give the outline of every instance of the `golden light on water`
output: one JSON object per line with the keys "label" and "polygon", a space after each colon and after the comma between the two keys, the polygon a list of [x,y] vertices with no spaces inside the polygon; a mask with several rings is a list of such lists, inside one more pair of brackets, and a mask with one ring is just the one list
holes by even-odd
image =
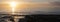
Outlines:
{"label": "golden light on water", "polygon": [[7,1],[3,0],[0,4],[2,5],[0,7],[5,9],[3,10],[2,8],[0,11],[8,12],[10,14],[15,14],[15,12],[21,12],[18,10],[24,10],[21,8],[25,7],[22,5],[26,2],[16,0],[12,0],[8,1],[10,0]]}
{"label": "golden light on water", "polygon": [[12,9],[11,8],[12,14],[14,14],[16,6],[17,6],[17,3],[15,2],[10,2],[10,5]]}

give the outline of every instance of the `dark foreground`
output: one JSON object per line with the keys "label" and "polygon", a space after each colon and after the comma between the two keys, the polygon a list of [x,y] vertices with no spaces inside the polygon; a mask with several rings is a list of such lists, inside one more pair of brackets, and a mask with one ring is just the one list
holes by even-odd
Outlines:
{"label": "dark foreground", "polygon": [[24,19],[20,19],[20,21],[18,22],[60,22],[60,16],[58,15],[42,15],[38,14],[40,15],[31,15],[25,16],[25,18]]}
{"label": "dark foreground", "polygon": [[[34,14],[30,15],[18,15],[21,16],[26,16],[23,18],[19,19],[19,21],[17,22],[60,22],[60,15],[51,15],[53,14],[50,15],[46,14],[48,15],[40,14]],[[12,18],[9,20],[14,22],[13,18]],[[4,22],[2,21],[6,22],[4,20],[0,20],[0,22]]]}

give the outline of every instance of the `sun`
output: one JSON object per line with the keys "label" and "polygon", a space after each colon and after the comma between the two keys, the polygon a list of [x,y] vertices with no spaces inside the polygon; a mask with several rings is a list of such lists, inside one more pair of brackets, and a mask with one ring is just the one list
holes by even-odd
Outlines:
{"label": "sun", "polygon": [[23,3],[24,2],[12,1],[7,3],[9,4],[9,5],[11,9],[12,14],[15,14],[14,11],[15,13],[17,8],[22,8],[20,7]]}
{"label": "sun", "polygon": [[14,14],[16,6],[17,6],[17,2],[10,2],[10,4],[9,2],[10,6],[12,9],[11,8],[12,14]]}

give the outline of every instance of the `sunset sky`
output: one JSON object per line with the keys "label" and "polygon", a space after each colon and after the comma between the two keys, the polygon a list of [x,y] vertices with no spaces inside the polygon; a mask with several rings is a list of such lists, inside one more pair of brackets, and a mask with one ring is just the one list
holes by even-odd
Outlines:
{"label": "sunset sky", "polygon": [[[51,2],[58,1],[60,0],[15,0],[13,1],[18,1],[19,3],[20,4],[16,7],[15,11],[20,12],[27,12],[40,11],[48,11],[46,12],[51,11],[52,11],[52,8],[54,11],[54,7],[49,3]],[[6,4],[12,1],[10,0],[0,0],[0,12],[10,12],[11,10],[10,6],[8,5],[10,4]],[[4,1],[4,2],[3,3],[3,1]]]}

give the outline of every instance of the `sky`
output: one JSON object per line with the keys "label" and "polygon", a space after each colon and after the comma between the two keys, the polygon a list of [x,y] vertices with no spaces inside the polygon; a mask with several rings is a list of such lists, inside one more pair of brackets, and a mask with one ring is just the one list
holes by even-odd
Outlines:
{"label": "sky", "polygon": [[[60,11],[60,10],[57,9],[57,10],[50,4],[50,2],[60,1],[59,0],[18,0],[20,3],[21,1],[27,2],[31,4],[24,4],[19,8],[16,9],[16,11],[17,11],[19,12],[22,11],[22,12],[46,11],[46,12],[49,12],[49,11],[54,11],[55,9],[56,11]],[[9,11],[10,9],[9,10],[5,8],[5,9],[1,8],[1,6],[0,6],[0,11]],[[9,1],[9,0],[4,0],[4,1]],[[0,0],[0,2],[3,1],[3,0]],[[6,9],[6,10],[5,9]]]}
{"label": "sky", "polygon": [[[58,0],[16,0],[19,1],[25,1],[30,2],[28,1],[37,2],[48,2],[51,1],[49,2],[54,1],[60,1]],[[0,2],[3,1],[12,1],[10,0],[0,0]]]}

